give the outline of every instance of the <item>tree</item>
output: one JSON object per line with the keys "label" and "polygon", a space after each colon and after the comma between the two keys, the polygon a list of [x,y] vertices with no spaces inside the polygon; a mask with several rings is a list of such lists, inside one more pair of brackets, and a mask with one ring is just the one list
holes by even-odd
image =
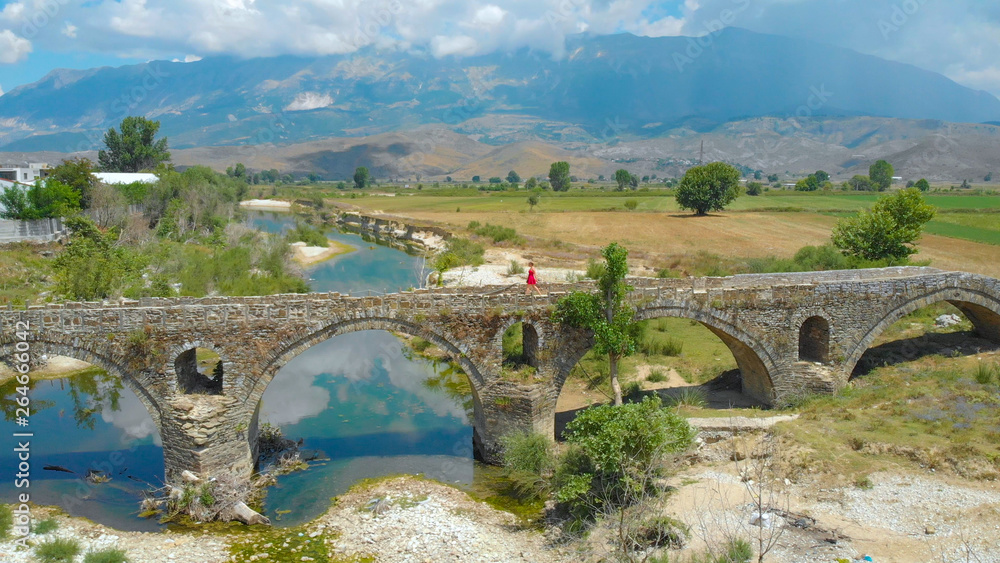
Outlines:
{"label": "tree", "polygon": [[991,182],[992,180],[992,172],[988,172],[984,178],[984,182]]}
{"label": "tree", "polygon": [[847,183],[851,189],[859,191],[872,191],[874,187],[871,181],[868,177],[860,175],[854,175]]}
{"label": "tree", "polygon": [[903,260],[918,251],[910,245],[920,236],[923,225],[935,215],[935,208],[926,204],[920,191],[915,188],[901,190],[896,194],[882,197],[875,203],[870,211],[862,211],[856,216],[840,220],[834,228],[832,235],[833,244],[846,255],[853,256],[867,260]]}
{"label": "tree", "polygon": [[512,185],[516,185],[520,183],[521,179],[519,175],[514,170],[510,170],[506,177],[507,182]]}
{"label": "tree", "polygon": [[492,177],[489,179],[489,183],[492,184],[500,184],[504,181],[501,177],[495,176],[497,177]]}
{"label": "tree", "polygon": [[533,193],[528,196],[527,201],[529,204],[531,210],[533,210],[534,206],[538,205],[540,199],[538,195]]}
{"label": "tree", "polygon": [[0,196],[0,203],[5,209],[0,216],[7,219],[30,220],[68,216],[80,208],[80,195],[70,186],[52,178],[47,178],[43,180],[37,180],[35,184],[25,189],[16,185],[6,188]]}
{"label": "tree", "polygon": [[634,174],[630,174],[629,183],[630,187],[634,190],[638,188],[639,184],[639,178],[638,176]]}
{"label": "tree", "polygon": [[771,174],[767,176],[767,178],[768,182],[773,184],[779,181],[779,177],[778,174]]}
{"label": "tree", "polygon": [[748,182],[746,188],[746,194],[749,196],[758,196],[762,193],[763,185],[759,182]]}
{"label": "tree", "polygon": [[445,182],[451,183],[453,180],[454,179],[450,176],[446,176]]}
{"label": "tree", "polygon": [[472,177],[472,182],[475,183],[479,183],[481,180],[480,176],[478,175],[476,175]]}
{"label": "tree", "polygon": [[551,163],[549,174],[549,181],[553,191],[568,191],[570,187],[570,165],[564,161]]}
{"label": "tree", "polygon": [[623,169],[619,169],[614,173],[614,178],[618,185],[617,191],[624,191],[626,186],[630,183],[631,179],[631,174],[627,170]]}
{"label": "tree", "polygon": [[567,325],[593,330],[596,353],[608,355],[610,376],[616,406],[622,404],[621,386],[618,380],[618,363],[620,359],[631,355],[635,352],[639,328],[634,319],[634,311],[625,301],[625,296],[634,289],[625,283],[624,279],[628,272],[627,259],[628,250],[616,243],[611,243],[601,251],[605,261],[605,269],[597,279],[598,293],[574,292],[558,301],[554,315],[556,321]]}
{"label": "tree", "polygon": [[760,181],[762,178],[762,171],[758,170],[757,169],[754,173],[754,180]]}
{"label": "tree", "polygon": [[538,183],[537,179],[533,177],[529,177],[526,181],[525,184],[525,188],[529,190],[535,189],[538,185]]}
{"label": "tree", "polygon": [[816,179],[819,184],[822,184],[830,180],[830,175],[826,172],[821,170],[817,170],[813,175]]}
{"label": "tree", "polygon": [[795,186],[795,191],[815,191],[819,189],[820,185],[819,181],[815,175],[811,175],[807,177],[798,181]]}
{"label": "tree", "polygon": [[108,172],[128,172],[132,173],[156,168],[158,164],[171,160],[166,138],[155,140],[161,122],[135,116],[128,116],[123,119],[120,126],[121,132],[112,127],[105,133],[104,142],[107,150],[99,150],[98,159],[101,169]]}
{"label": "tree", "polygon": [[923,179],[918,180],[914,185],[919,191],[923,192],[927,192],[930,188],[929,182],[925,179],[921,178]]}
{"label": "tree", "polygon": [[877,191],[884,191],[891,186],[894,169],[891,164],[884,160],[879,160],[871,165],[869,171],[869,177],[873,185]]}
{"label": "tree", "polygon": [[371,178],[367,167],[361,166],[362,167],[357,167],[354,173],[353,178],[356,189],[362,189],[371,185]]}
{"label": "tree", "polygon": [[80,207],[84,209],[90,208],[92,196],[91,191],[98,185],[98,180],[93,174],[97,169],[91,160],[84,158],[65,160],[59,165],[50,170],[46,178],[58,181],[69,186],[79,195]]}
{"label": "tree", "polygon": [[728,204],[738,197],[740,174],[736,168],[721,162],[714,162],[703,166],[699,166],[689,169],[681,181],[676,191],[675,196],[681,208],[694,210],[697,215],[705,215],[710,211],[721,211]]}

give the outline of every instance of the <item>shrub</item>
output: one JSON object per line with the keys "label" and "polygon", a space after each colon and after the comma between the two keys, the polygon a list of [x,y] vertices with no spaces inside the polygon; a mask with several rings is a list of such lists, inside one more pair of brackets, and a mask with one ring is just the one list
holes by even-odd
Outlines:
{"label": "shrub", "polygon": [[667,377],[663,370],[659,369],[652,369],[646,379],[648,381],[652,383],[657,383],[666,381]]}
{"label": "shrub", "polygon": [[289,230],[286,236],[287,243],[304,242],[309,246],[328,247],[328,241],[326,236],[321,229],[309,225],[298,221],[294,229]]}
{"label": "shrub", "polygon": [[523,265],[518,261],[516,259],[512,259],[508,267],[507,272],[508,275],[519,275],[525,272]]}
{"label": "shrub", "polygon": [[411,344],[412,348],[418,352],[424,352],[431,346],[431,342],[418,336],[412,337]]}
{"label": "shrub", "polygon": [[87,553],[82,563],[128,563],[127,555],[125,550],[119,549],[108,548],[101,550]]}
{"label": "shrub", "polygon": [[974,373],[974,378],[977,383],[985,385],[991,383],[995,377],[996,377],[1000,383],[1000,370],[998,370],[997,366],[979,362]]}
{"label": "shrub", "polygon": [[477,266],[483,264],[484,260],[483,256],[485,251],[482,245],[465,238],[454,237],[448,240],[446,247],[446,253],[452,254],[460,265],[468,265]]}
{"label": "shrub", "polygon": [[627,210],[632,211],[636,209],[638,205],[638,200],[634,199],[628,199],[624,201],[624,206]]}
{"label": "shrub", "polygon": [[695,387],[687,387],[680,390],[678,394],[670,397],[667,404],[678,407],[684,406],[700,408],[706,407],[708,403],[706,393],[702,389]]}
{"label": "shrub", "polygon": [[35,548],[35,553],[37,558],[44,563],[70,563],[80,553],[81,549],[78,541],[74,539],[59,538],[55,538],[39,544]]}
{"label": "shrub", "polygon": [[638,403],[643,397],[643,391],[640,383],[635,380],[624,385],[622,390],[623,400],[630,403]]}
{"label": "shrub", "polygon": [[481,225],[479,221],[472,220],[474,221],[470,221],[468,225],[468,229],[474,231],[480,227]]}
{"label": "shrub", "polygon": [[758,196],[762,193],[763,185],[759,182],[749,182],[746,187],[746,194],[749,196]]}
{"label": "shrub", "polygon": [[690,446],[695,434],[684,418],[672,411],[663,409],[660,400],[654,397],[645,397],[641,403],[624,404],[619,406],[602,405],[586,409],[567,425],[565,436],[570,448],[561,459],[555,475],[556,499],[566,504],[572,514],[582,518],[592,516],[596,507],[601,506],[627,504],[633,501],[636,495],[646,492],[640,489],[647,480],[642,477],[656,472],[658,463],[665,454],[679,452]]}
{"label": "shrub", "polygon": [[662,356],[675,357],[680,356],[683,350],[683,342],[670,338],[664,340],[660,340],[653,337],[648,337],[639,344],[640,351],[647,356],[653,356],[658,355]]}
{"label": "shrub", "polygon": [[680,273],[673,270],[669,268],[664,268],[657,271],[656,276],[661,279],[676,279],[681,277]]}
{"label": "shrub", "polygon": [[487,223],[480,227],[474,229],[475,234],[481,236],[489,238],[496,244],[508,240],[516,244],[523,242],[523,239],[517,234],[515,229]]}
{"label": "shrub", "polygon": [[606,266],[604,262],[599,262],[595,259],[592,258],[588,260],[585,276],[587,278],[598,280],[604,273]]}
{"label": "shrub", "polygon": [[536,432],[518,432],[505,434],[500,440],[503,447],[503,464],[506,470],[519,471],[539,475],[552,468],[553,458],[550,441],[544,436]]}
{"label": "shrub", "polygon": [[37,523],[34,527],[34,533],[39,534],[45,534],[55,530],[58,528],[58,522],[53,518],[47,518]]}

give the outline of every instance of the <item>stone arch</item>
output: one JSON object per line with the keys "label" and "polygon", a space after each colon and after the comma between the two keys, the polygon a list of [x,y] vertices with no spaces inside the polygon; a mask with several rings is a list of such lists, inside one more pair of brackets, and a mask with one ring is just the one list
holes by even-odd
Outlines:
{"label": "stone arch", "polygon": [[500,351],[500,360],[503,361],[503,338],[507,331],[516,325],[521,323],[522,331],[522,354],[523,362],[528,365],[537,369],[541,363],[538,352],[544,343],[543,333],[536,324],[527,319],[514,317],[508,320],[501,325],[500,329],[494,335],[492,349]]}
{"label": "stone arch", "polygon": [[[224,395],[231,390],[232,385],[226,379],[226,374],[232,372],[232,364],[228,361],[225,352],[213,343],[200,340],[195,340],[170,347],[166,355],[168,360],[164,370],[169,384],[174,391],[181,394],[197,394]],[[197,371],[196,358],[196,348],[208,349],[220,356],[220,361],[217,367],[218,373],[214,373],[211,377],[204,375]]]}
{"label": "stone arch", "polygon": [[[776,394],[771,375],[776,373],[778,363],[767,348],[745,331],[730,322],[705,312],[676,306],[654,307],[637,310],[634,320],[641,321],[665,317],[675,317],[691,319],[701,323],[724,342],[732,353],[743,376],[743,392],[764,404],[772,404]],[[555,391],[557,397],[566,378],[572,368],[592,346],[588,345],[575,348],[572,352],[573,357],[564,362],[565,369],[561,370],[555,383]]]}
{"label": "stone arch", "polygon": [[959,309],[972,323],[976,332],[982,337],[1000,344],[1000,298],[975,290],[958,287],[952,287],[929,292],[914,298],[894,308],[877,320],[874,324],[858,341],[844,359],[844,371],[849,378],[862,356],[872,345],[876,338],[892,325],[907,315],[919,309],[945,301]]}
{"label": "stone arch", "polygon": [[811,316],[800,324],[798,346],[798,361],[816,362],[826,364],[830,362],[830,324],[823,316]]}
{"label": "stone arch", "polygon": [[469,379],[473,397],[474,413],[474,432],[478,432],[487,424],[479,392],[485,387],[485,380],[480,370],[465,353],[462,349],[445,338],[419,324],[404,320],[385,317],[375,317],[345,320],[328,325],[305,336],[291,343],[263,363],[255,379],[249,382],[250,387],[245,395],[244,406],[253,412],[249,425],[247,437],[256,458],[256,432],[259,421],[259,404],[265,390],[283,366],[304,351],[321,342],[347,333],[370,330],[396,331],[423,338],[451,354],[462,368]]}

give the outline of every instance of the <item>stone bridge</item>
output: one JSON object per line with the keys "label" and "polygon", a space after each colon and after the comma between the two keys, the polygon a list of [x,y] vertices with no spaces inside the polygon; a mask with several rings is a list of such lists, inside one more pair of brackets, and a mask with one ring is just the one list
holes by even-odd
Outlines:
{"label": "stone bridge", "polygon": [[[32,353],[73,357],[97,365],[120,378],[144,403],[157,426],[164,446],[166,480],[176,483],[185,468],[205,477],[227,472],[250,474],[256,458],[258,406],[266,388],[285,364],[312,345],[338,335],[361,330],[389,330],[422,337],[446,351],[468,374],[474,397],[474,442],[477,453],[487,461],[497,461],[500,436],[513,429],[534,429],[552,437],[556,402],[568,373],[591,345],[590,334],[551,323],[550,314],[557,299],[572,289],[592,289],[582,285],[549,286],[547,297],[524,296],[520,287],[422,290],[382,296],[348,296],[335,293],[251,297],[153,298],[113,303],[69,303],[0,311],[0,358],[14,353],[16,321],[28,321]],[[673,280],[635,279],[631,298],[638,318],[683,317],[703,323],[730,348],[741,372],[744,392],[764,403],[805,392],[831,393],[846,385],[857,361],[887,327],[918,308],[947,300],[963,312],[981,336],[1000,343],[1000,280],[973,274],[922,268],[887,269]],[[501,369],[503,332],[516,322],[522,322],[526,361],[538,370],[529,382],[508,379]],[[209,377],[196,370],[196,347],[214,350],[221,358],[221,368]]]}

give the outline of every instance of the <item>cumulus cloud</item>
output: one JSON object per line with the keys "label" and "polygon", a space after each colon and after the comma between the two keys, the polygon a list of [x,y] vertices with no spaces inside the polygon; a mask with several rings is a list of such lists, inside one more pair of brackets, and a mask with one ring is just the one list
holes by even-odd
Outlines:
{"label": "cumulus cloud", "polygon": [[328,94],[321,94],[317,92],[303,92],[298,94],[294,100],[284,108],[287,111],[302,111],[318,109],[329,106],[333,104],[333,98]]}
{"label": "cumulus cloud", "polygon": [[32,50],[32,43],[28,40],[15,34],[10,29],[0,30],[0,64],[12,64],[17,63],[25,59]]}
{"label": "cumulus cloud", "polygon": [[77,27],[71,23],[67,21],[64,26],[62,33],[65,36],[71,38],[77,38]]}

